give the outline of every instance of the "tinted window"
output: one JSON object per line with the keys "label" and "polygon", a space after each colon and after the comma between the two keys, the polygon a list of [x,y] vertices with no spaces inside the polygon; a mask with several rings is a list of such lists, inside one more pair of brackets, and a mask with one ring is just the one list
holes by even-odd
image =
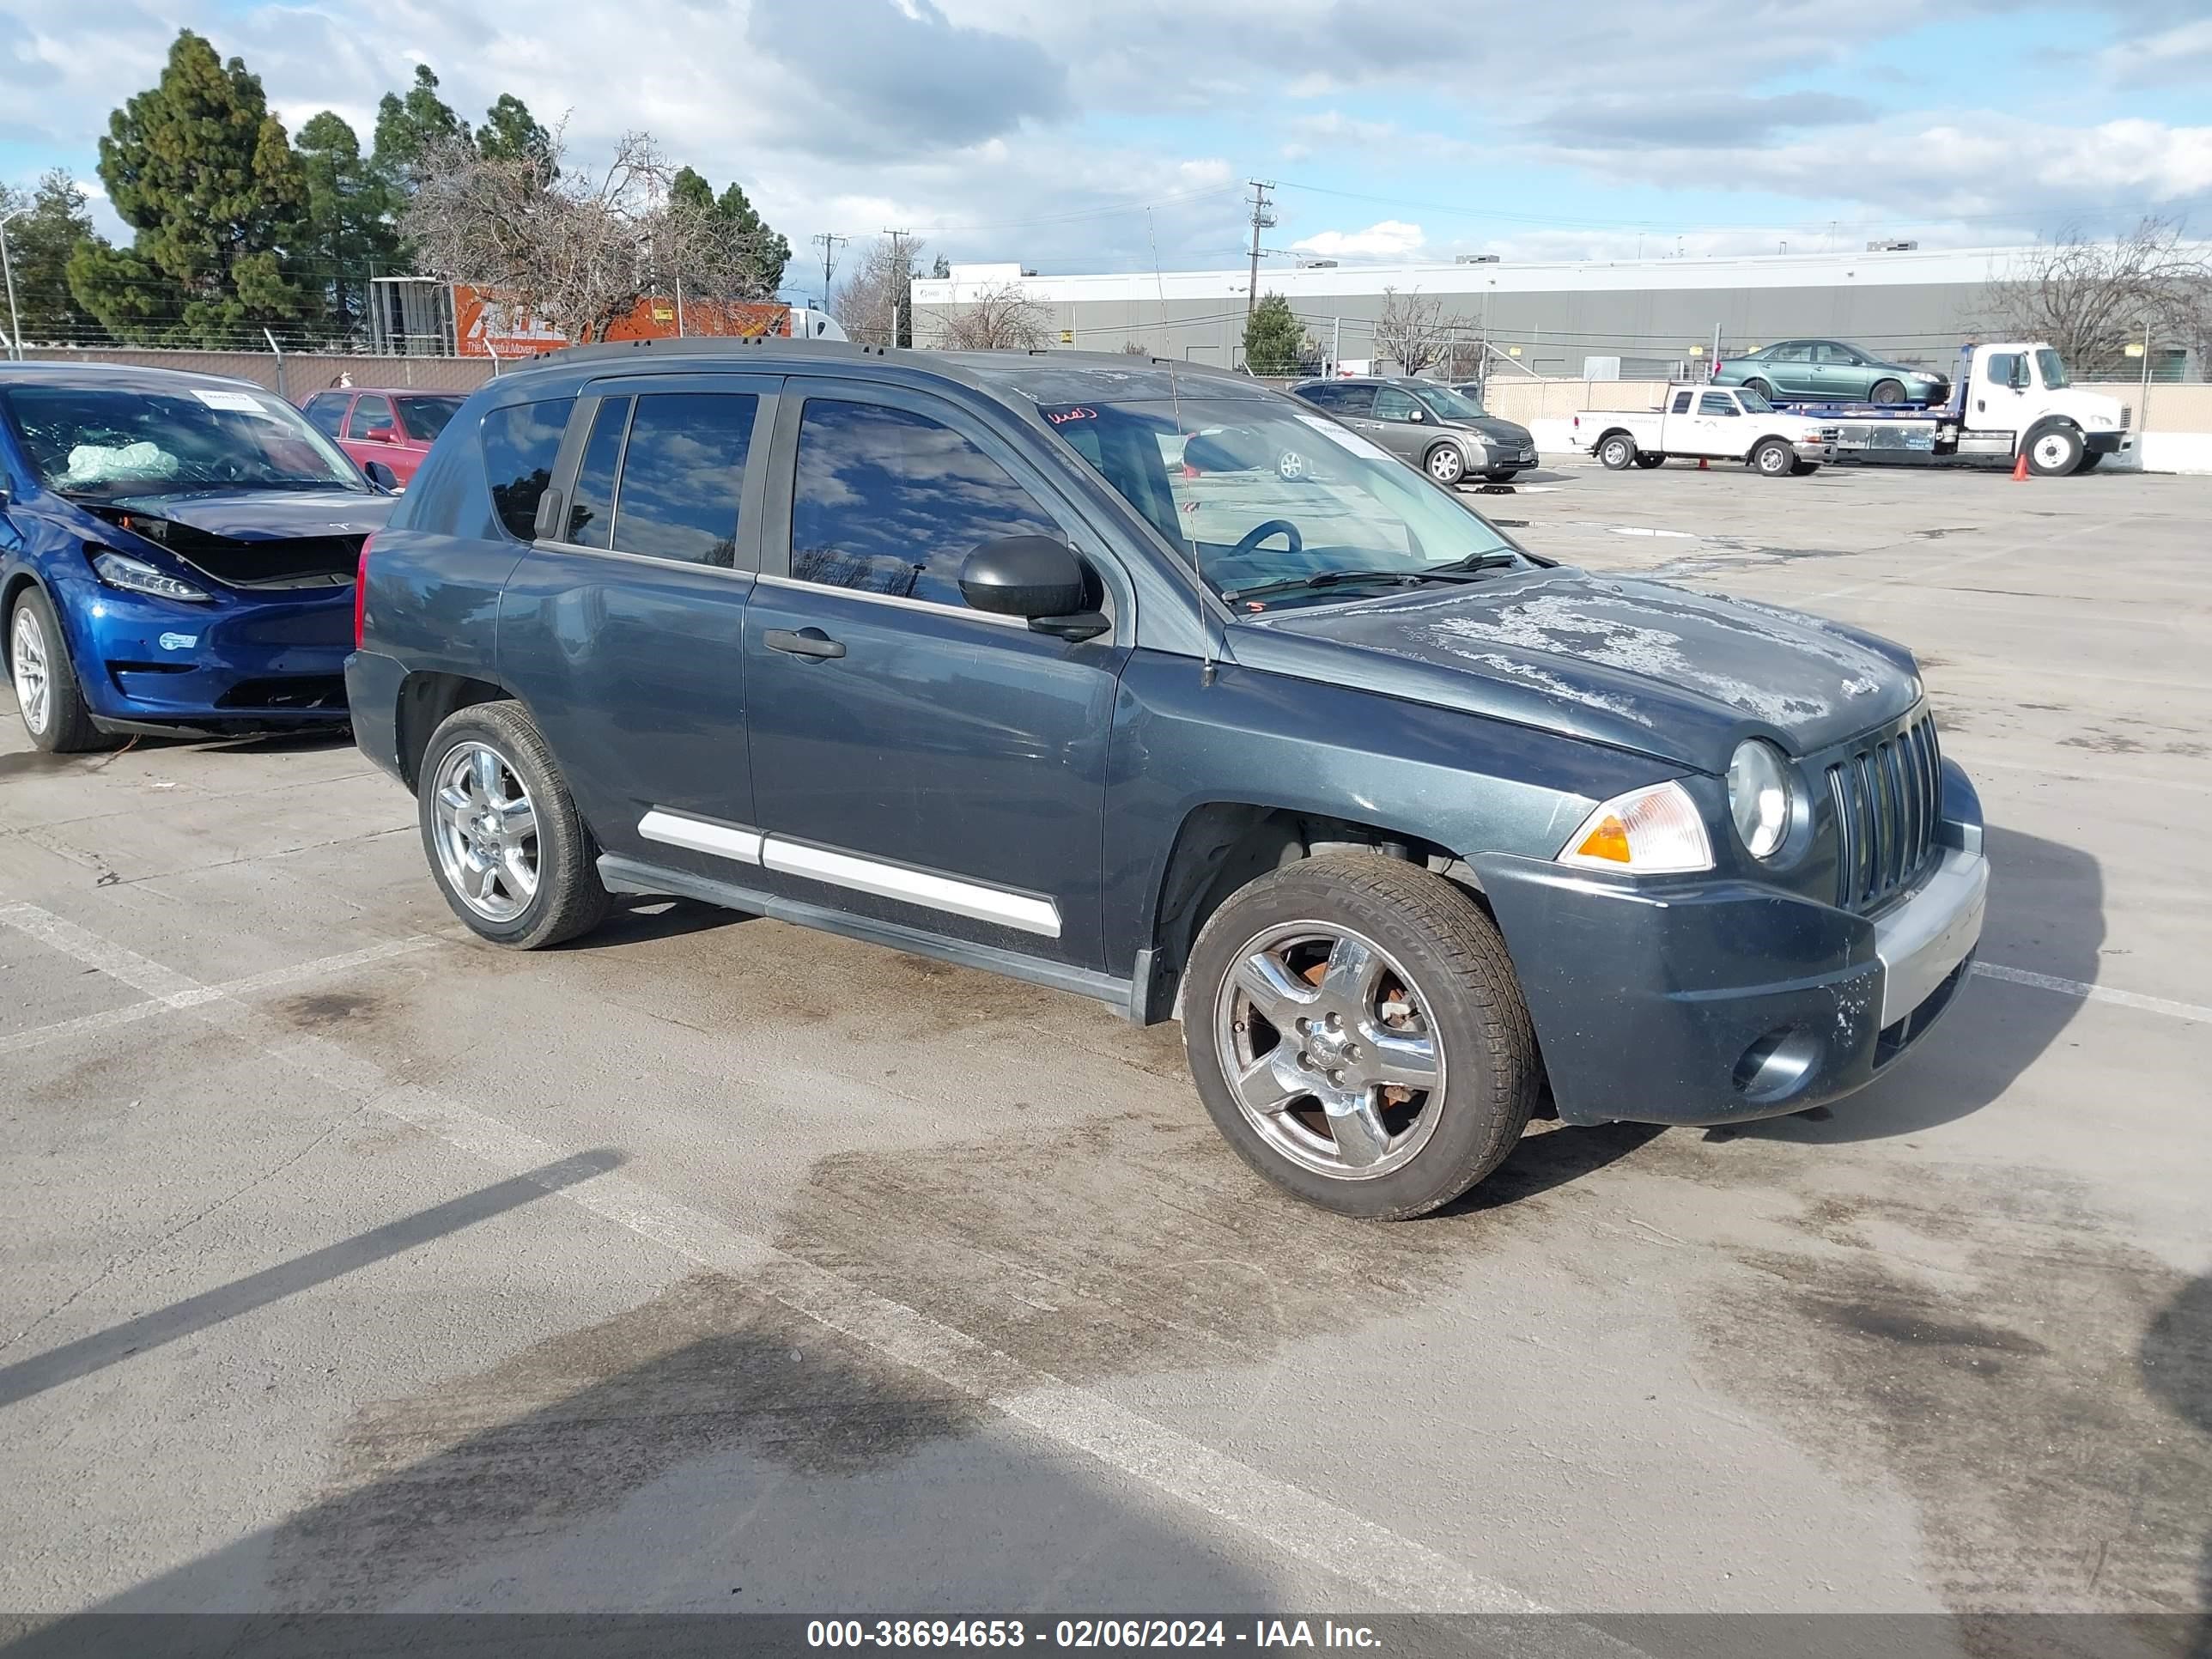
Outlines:
{"label": "tinted window", "polygon": [[1382,386],[1376,389],[1373,409],[1376,418],[1389,421],[1407,421],[1413,418],[1418,406],[1413,397],[1404,390],[1391,386]]}
{"label": "tinted window", "polygon": [[491,411],[483,417],[480,433],[487,476],[497,517],[508,533],[525,541],[534,539],[536,511],[550,479],[573,404],[573,398],[513,405]]}
{"label": "tinted window", "polygon": [[998,538],[1024,534],[1060,536],[1058,526],[1006,471],[960,434],[927,417],[885,406],[809,398],[799,432],[793,505],[791,574],[802,580],[948,605],[963,603],[957,585],[958,567],[975,547]]}
{"label": "tinted window", "polygon": [[464,400],[456,397],[400,397],[395,399],[407,434],[415,441],[424,444],[435,441]]}
{"label": "tinted window", "polygon": [[1823,365],[1835,367],[1858,366],[1863,361],[1856,353],[1844,346],[1830,343],[1822,343],[1814,347],[1814,362]]}
{"label": "tinted window", "polygon": [[1369,413],[1373,407],[1376,388],[1370,384],[1351,384],[1341,388],[1341,402],[1336,406],[1335,412],[1340,415],[1358,415]]}
{"label": "tinted window", "polygon": [[345,430],[348,439],[362,440],[371,429],[392,426],[393,419],[391,403],[387,398],[379,396],[362,396],[356,399]]}
{"label": "tinted window", "polygon": [[305,412],[312,423],[329,436],[337,437],[349,399],[343,394],[325,394],[311,398],[305,406]]}
{"label": "tinted window", "polygon": [[1690,409],[1693,396],[1692,392],[1686,391],[1675,394],[1670,413],[1686,413]]}
{"label": "tinted window", "polygon": [[1300,388],[1297,394],[1302,399],[1317,407],[1330,410],[1336,410],[1343,405],[1346,388],[1340,386],[1323,384]]}
{"label": "tinted window", "polygon": [[612,543],[616,550],[727,567],[732,563],[746,457],[757,402],[753,394],[688,393],[645,394],[638,398],[623,464]]}
{"label": "tinted window", "polygon": [[626,398],[608,398],[600,402],[581,461],[568,509],[565,540],[582,547],[609,548],[616,476],[632,399]]}
{"label": "tinted window", "polygon": [[1702,416],[1738,416],[1740,412],[1733,399],[1726,393],[1708,392],[1699,395],[1698,411]]}

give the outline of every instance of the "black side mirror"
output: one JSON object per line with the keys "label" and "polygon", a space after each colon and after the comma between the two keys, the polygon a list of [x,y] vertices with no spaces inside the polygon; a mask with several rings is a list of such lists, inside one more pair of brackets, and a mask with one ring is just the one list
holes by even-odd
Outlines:
{"label": "black side mirror", "polygon": [[959,586],[969,605],[984,612],[1024,618],[1036,630],[1070,639],[1087,638],[1106,630],[1106,618],[1085,607],[1091,581],[1079,556],[1066,544],[1045,536],[1017,536],[985,543],[969,553],[961,567]]}
{"label": "black side mirror", "polygon": [[371,483],[386,493],[398,493],[400,487],[397,474],[390,466],[381,461],[371,460],[365,464],[362,470]]}
{"label": "black side mirror", "polygon": [[2017,391],[2025,390],[2029,383],[2027,370],[2024,362],[2016,361],[2010,370],[2009,384],[2010,388]]}

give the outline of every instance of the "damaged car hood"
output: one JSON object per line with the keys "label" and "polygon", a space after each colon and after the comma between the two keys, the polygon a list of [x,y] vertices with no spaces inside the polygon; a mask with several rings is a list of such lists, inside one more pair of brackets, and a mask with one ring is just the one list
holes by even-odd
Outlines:
{"label": "damaged car hood", "polygon": [[184,526],[204,534],[240,542],[366,535],[382,526],[398,500],[380,494],[334,489],[245,489],[134,495],[103,503],[110,509]]}
{"label": "damaged car hood", "polygon": [[1694,592],[1661,582],[1606,577],[1563,567],[1525,572],[1462,586],[1426,586],[1385,599],[1296,609],[1243,619],[1230,635],[1239,663],[1257,669],[1341,683],[1587,738],[1718,774],[1742,737],[1763,734],[1797,755],[1819,750],[1905,714],[1921,696],[1916,665],[1905,648],[1840,623],[1764,605]]}

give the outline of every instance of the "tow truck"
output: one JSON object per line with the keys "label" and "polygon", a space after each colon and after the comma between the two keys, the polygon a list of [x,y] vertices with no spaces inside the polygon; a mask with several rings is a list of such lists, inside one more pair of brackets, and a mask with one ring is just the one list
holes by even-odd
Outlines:
{"label": "tow truck", "polygon": [[1838,456],[1860,461],[1941,464],[1955,459],[2015,460],[2024,454],[2029,471],[2045,477],[2092,471],[2110,456],[2132,449],[2131,409],[2112,398],[2072,388],[2058,352],[2045,342],[2009,342],[1961,347],[1947,403],[1927,408],[1869,404],[1778,401],[1775,406],[1817,421],[1831,432]]}

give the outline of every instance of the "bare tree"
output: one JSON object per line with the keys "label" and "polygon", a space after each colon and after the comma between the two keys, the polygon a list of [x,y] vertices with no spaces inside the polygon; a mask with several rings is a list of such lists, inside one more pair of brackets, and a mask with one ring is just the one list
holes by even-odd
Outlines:
{"label": "bare tree", "polygon": [[1474,325],[1466,318],[1444,314],[1440,300],[1415,294],[1401,295],[1395,289],[1385,287],[1383,307],[1373,330],[1377,351],[1400,363],[1407,374],[1418,374],[1455,353],[1460,342],[1472,332]]}
{"label": "bare tree", "polygon": [[2075,230],[2016,262],[2010,274],[1991,284],[1984,323],[1991,332],[2016,338],[2046,340],[2057,348],[2072,374],[2085,380],[2126,374],[2125,346],[2142,338],[2146,320],[2154,339],[2203,352],[2212,329],[2212,263],[2203,245],[2185,242],[2179,222],[2146,216],[2130,234],[2108,241],[2089,240]]}
{"label": "bare tree", "polygon": [[1120,349],[1121,354],[1134,356],[1150,356],[1150,349],[1143,341],[1131,340],[1125,342]]}
{"label": "bare tree", "polygon": [[648,295],[679,290],[706,298],[750,298],[759,287],[755,248],[714,216],[670,201],[673,170],[648,133],[625,134],[605,172],[597,174],[570,163],[558,130],[544,150],[491,158],[463,138],[443,141],[424,153],[400,228],[428,273],[491,291],[510,306],[580,344],[599,340]]}
{"label": "bare tree", "polygon": [[1006,283],[981,289],[937,320],[937,343],[944,349],[1029,349],[1044,344],[1048,337],[1048,313],[1041,304],[1029,297],[1018,283]]}
{"label": "bare tree", "polygon": [[870,245],[835,296],[831,312],[854,340],[876,343],[911,345],[914,337],[910,284],[919,274],[918,264],[923,245],[917,238],[890,232]]}

